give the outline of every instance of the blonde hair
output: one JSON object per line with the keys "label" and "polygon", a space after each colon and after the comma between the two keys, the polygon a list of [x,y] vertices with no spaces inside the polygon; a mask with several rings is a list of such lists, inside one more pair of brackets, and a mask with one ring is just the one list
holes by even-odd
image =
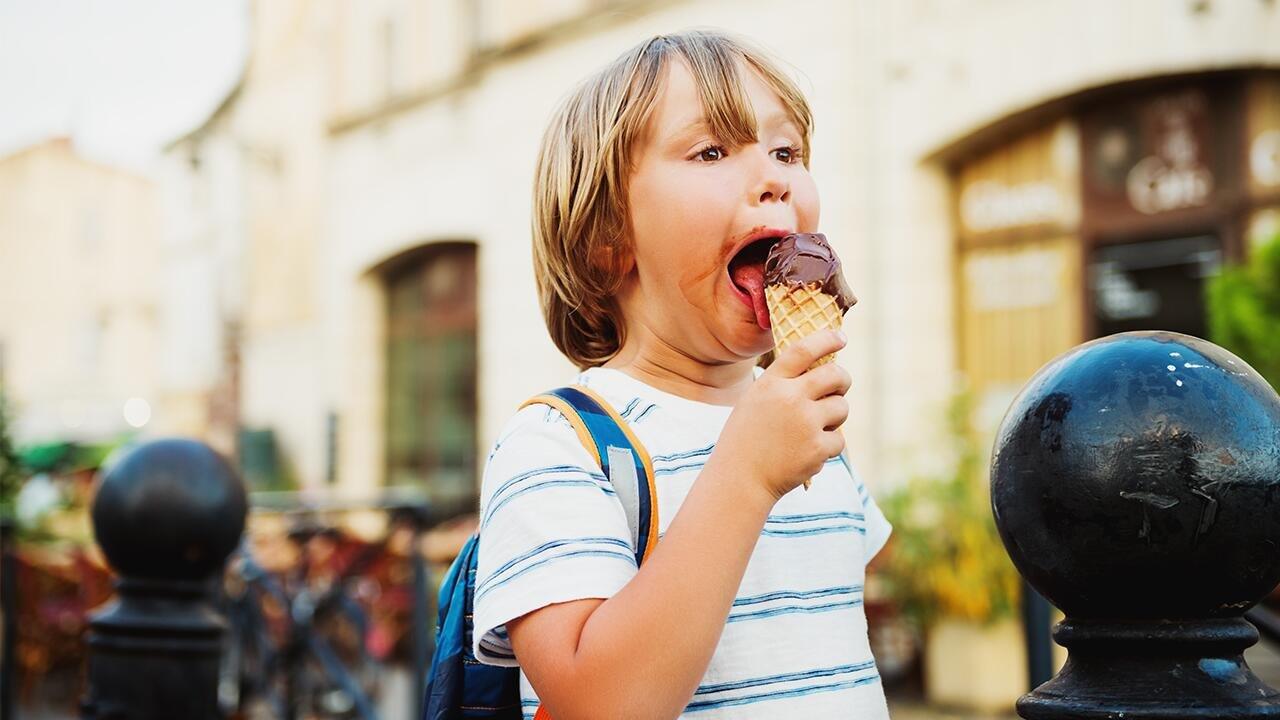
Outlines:
{"label": "blonde hair", "polygon": [[581,369],[602,364],[617,353],[625,340],[625,325],[614,297],[622,285],[628,255],[626,194],[633,149],[653,109],[669,59],[675,57],[685,62],[694,78],[711,131],[718,140],[734,146],[756,142],[756,119],[742,84],[740,66],[751,68],[774,90],[802,134],[802,158],[808,163],[812,116],[806,98],[765,53],[736,38],[714,31],[690,31],[677,34],[655,36],[631,49],[579,85],[560,105],[543,138],[535,175],[533,202],[533,258],[540,302],[548,330],[557,347]]}

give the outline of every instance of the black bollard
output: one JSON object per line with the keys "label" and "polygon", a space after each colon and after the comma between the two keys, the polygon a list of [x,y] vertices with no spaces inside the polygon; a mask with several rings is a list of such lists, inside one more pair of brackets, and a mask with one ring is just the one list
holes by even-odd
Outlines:
{"label": "black bollard", "polygon": [[96,538],[119,577],[117,599],[90,619],[88,694],[82,705],[82,717],[91,720],[153,720],[168,719],[211,720],[221,717],[217,697],[220,648],[225,623],[212,606],[212,595],[227,557],[238,546],[248,509],[245,488],[229,464],[211,448],[193,440],[169,439],[145,443],[112,460],[102,479],[91,511]]}
{"label": "black bollard", "polygon": [[1259,636],[1241,614],[1280,582],[1280,400],[1270,386],[1240,359],[1208,341],[1174,333],[1148,332],[1116,335],[1079,346],[1042,368],[1014,401],[999,430],[991,472],[992,503],[997,526],[1013,562],[1030,584],[1067,615],[1053,635],[1070,653],[1060,674],[1018,701],[1018,713],[1027,720],[1280,718],[1280,693],[1260,682],[1241,655]]}
{"label": "black bollard", "polygon": [[3,617],[2,637],[0,637],[0,720],[10,720],[14,718],[14,697],[13,693],[14,677],[17,671],[15,653],[17,627],[16,616],[16,566],[14,544],[15,522],[5,515],[0,514],[0,613]]}

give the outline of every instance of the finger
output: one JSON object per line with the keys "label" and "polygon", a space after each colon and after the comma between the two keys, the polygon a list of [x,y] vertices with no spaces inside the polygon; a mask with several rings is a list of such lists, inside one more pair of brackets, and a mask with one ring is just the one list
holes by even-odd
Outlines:
{"label": "finger", "polygon": [[839,350],[845,346],[847,339],[841,331],[825,330],[807,336],[783,349],[778,355],[777,359],[770,367],[768,371],[788,378],[794,378],[804,373],[817,359]]}
{"label": "finger", "polygon": [[850,387],[852,382],[850,374],[842,367],[834,363],[828,363],[807,372],[803,375],[803,382],[805,383],[808,397],[815,399],[823,398],[830,395],[844,395]]}
{"label": "finger", "polygon": [[824,451],[828,458],[834,458],[840,455],[844,450],[846,446],[845,436],[842,431],[838,430],[827,431],[823,433],[822,440]]}
{"label": "finger", "polygon": [[825,431],[837,430],[848,418],[850,410],[847,400],[842,395],[831,395],[817,401],[819,418]]}

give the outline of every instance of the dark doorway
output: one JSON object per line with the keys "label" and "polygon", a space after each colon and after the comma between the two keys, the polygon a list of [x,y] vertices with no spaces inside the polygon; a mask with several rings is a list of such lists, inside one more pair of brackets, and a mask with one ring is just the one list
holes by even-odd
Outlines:
{"label": "dark doorway", "polygon": [[415,485],[424,488],[431,501],[448,502],[473,497],[477,486],[476,428],[477,418],[477,288],[475,245],[467,243],[434,244],[403,255],[383,271],[387,290],[387,482],[391,485]]}
{"label": "dark doorway", "polygon": [[1221,242],[1212,235],[1196,236],[1100,246],[1093,251],[1088,270],[1094,337],[1135,330],[1168,330],[1204,338],[1207,330],[1204,296],[1204,285],[1207,278],[1217,273],[1222,261]]}

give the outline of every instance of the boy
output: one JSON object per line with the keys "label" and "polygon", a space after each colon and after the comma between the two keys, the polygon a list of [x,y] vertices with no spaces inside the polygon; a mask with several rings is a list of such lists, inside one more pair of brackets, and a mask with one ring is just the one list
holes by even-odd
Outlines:
{"label": "boy", "polygon": [[[868,643],[861,598],[865,565],[889,537],[889,525],[841,457],[850,376],[835,363],[807,370],[814,360],[845,346],[843,334],[823,331],[783,351],[766,371],[756,361],[774,345],[758,288],[729,266],[762,260],[758,252],[738,254],[754,243],[818,229],[818,196],[807,166],[811,114],[803,95],[760,52],[718,33],[693,32],[651,38],[590,78],[566,100],[545,134],[535,182],[534,256],[541,304],[554,342],[583,372],[575,379],[612,403],[653,458],[661,539],[637,569],[624,510],[598,466],[559,411],[540,404],[521,409],[500,434],[483,479],[474,643],[477,657],[492,664],[520,664],[525,716],[560,720],[618,718],[887,718],[885,700]],[[809,477],[812,490],[796,490]]]}

